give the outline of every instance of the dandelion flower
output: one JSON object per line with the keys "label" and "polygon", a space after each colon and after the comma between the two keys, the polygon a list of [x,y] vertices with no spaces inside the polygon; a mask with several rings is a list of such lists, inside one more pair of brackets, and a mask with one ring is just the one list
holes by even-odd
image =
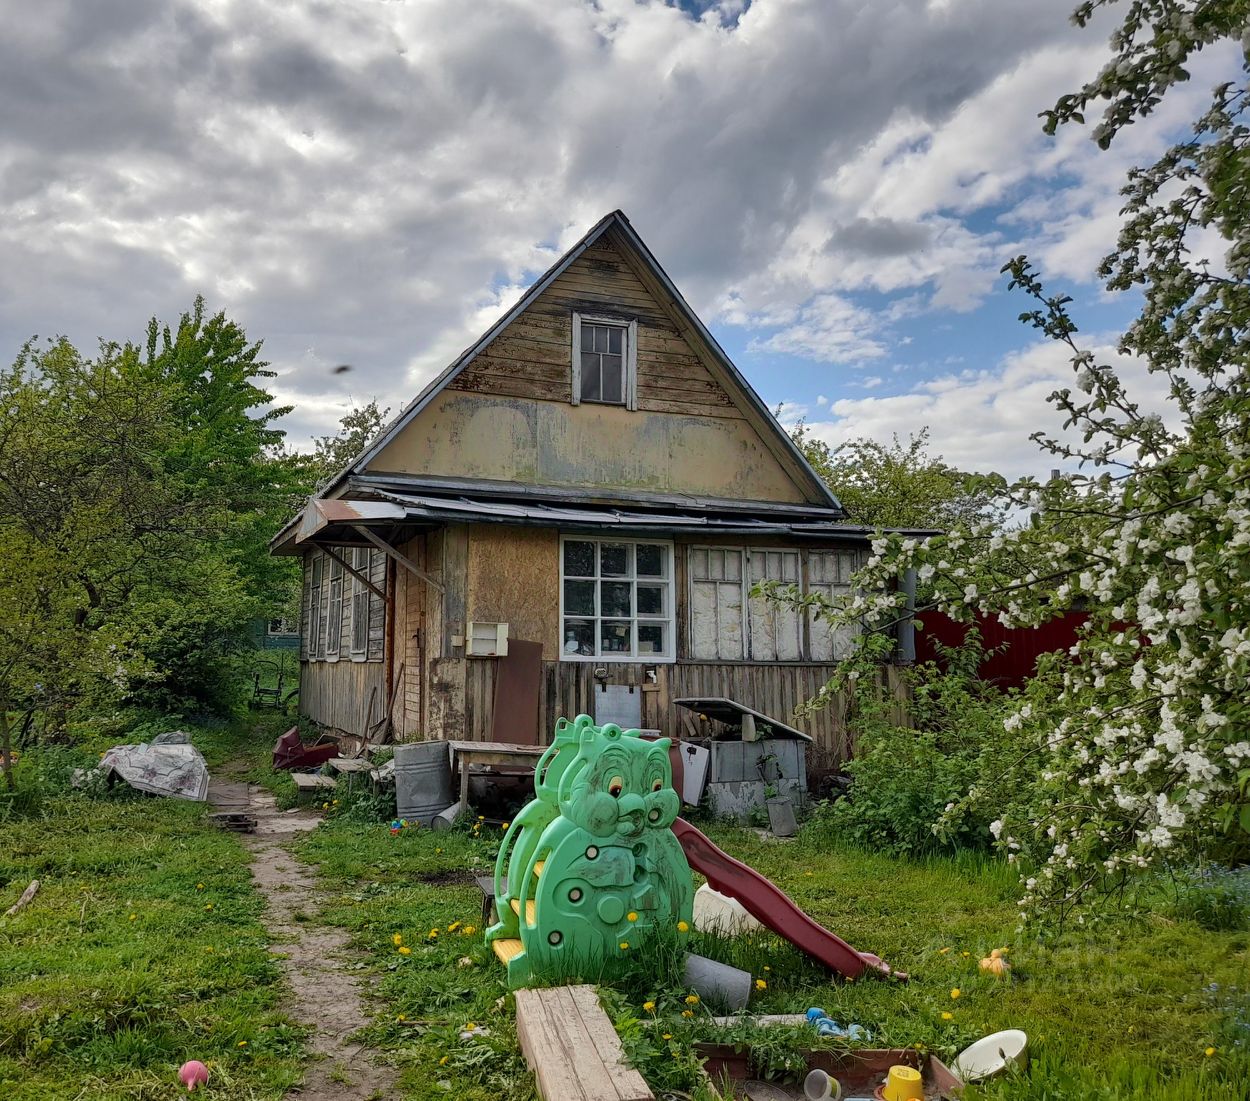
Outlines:
{"label": "dandelion flower", "polygon": [[763,968],[764,972],[769,972],[771,971],[771,967],[767,965],[766,964]]}
{"label": "dandelion flower", "polygon": [[699,1003],[700,999],[697,994],[691,994],[685,997],[685,1001],[687,1005],[694,1005]]}
{"label": "dandelion flower", "polygon": [[449,1060],[449,1056],[445,1055],[440,1058],[438,1065],[441,1066],[445,1066]]}
{"label": "dandelion flower", "polygon": [[206,887],[205,886],[201,881],[201,883],[197,883],[196,888],[198,890],[202,890]]}
{"label": "dandelion flower", "polygon": [[809,870],[804,873],[805,876],[810,877],[814,875],[814,873],[813,872]]}
{"label": "dandelion flower", "polygon": [[627,941],[621,941],[619,945],[620,950],[624,951],[628,950],[630,946]]}
{"label": "dandelion flower", "polygon": [[237,1046],[241,1048],[248,1046],[248,1041],[243,1040],[238,1042]]}
{"label": "dandelion flower", "polygon": [[210,953],[214,952],[213,946],[206,946],[204,950],[205,952]]}
{"label": "dandelion flower", "polygon": [[963,958],[969,958],[972,954],[968,951],[964,951],[960,953]]}
{"label": "dandelion flower", "polygon": [[215,908],[212,903],[207,903],[204,908],[207,911],[211,911]]}
{"label": "dandelion flower", "polygon": [[654,1001],[649,1000],[644,1002],[642,1008],[647,1012],[654,1012],[656,1005]]}
{"label": "dandelion flower", "polygon": [[454,932],[461,927],[461,921],[456,921],[448,925],[447,930],[449,932]]}
{"label": "dandelion flower", "polygon": [[399,1014],[396,1019],[400,1022],[405,1022],[407,1017],[403,1014]]}
{"label": "dandelion flower", "polygon": [[950,996],[953,1001],[959,998],[961,994],[961,990],[958,988],[953,988],[950,992]]}
{"label": "dandelion flower", "polygon": [[401,946],[403,943],[403,936],[399,933],[395,933],[392,937],[393,944],[397,947]]}
{"label": "dandelion flower", "polygon": [[1216,1053],[1216,1047],[1210,1046],[1205,1049],[1204,1054],[1207,1057],[1213,1057]]}
{"label": "dandelion flower", "polygon": [[687,1010],[682,1011],[682,1018],[692,1018],[694,1014],[691,1010],[687,1009]]}
{"label": "dandelion flower", "polygon": [[941,1015],[942,1020],[947,1021],[953,1020],[954,1014],[948,1011],[944,1011]]}
{"label": "dandelion flower", "polygon": [[470,1021],[464,1026],[464,1030],[472,1032],[476,1030],[478,1026],[475,1022]]}
{"label": "dandelion flower", "polygon": [[475,933],[475,926],[469,925],[464,927],[462,931],[462,935],[468,936]]}
{"label": "dandelion flower", "polygon": [[677,923],[677,928],[680,933],[685,933],[689,931],[689,925],[686,921],[682,920]]}
{"label": "dandelion flower", "polygon": [[662,1039],[667,1041],[672,1039],[672,1034],[667,1032],[662,1034]]}
{"label": "dandelion flower", "polygon": [[486,817],[479,815],[477,820],[479,821],[477,822],[484,822]]}
{"label": "dandelion flower", "polygon": [[947,955],[952,949],[948,946],[940,949],[938,954]]}
{"label": "dandelion flower", "polygon": [[133,921],[137,920],[137,916],[135,913],[131,913],[128,920]]}
{"label": "dandelion flower", "polygon": [[406,946],[402,946],[398,948],[398,953],[402,955],[407,956],[411,955],[411,949]]}
{"label": "dandelion flower", "polygon": [[628,921],[632,923],[638,921],[638,916],[637,912],[631,911],[626,915]]}
{"label": "dandelion flower", "polygon": [[506,831],[510,826],[510,822],[506,821],[501,824],[500,831]]}
{"label": "dandelion flower", "polygon": [[428,934],[429,938],[436,938],[439,934],[438,928],[432,928]]}
{"label": "dandelion flower", "polygon": [[755,989],[762,991],[767,989],[767,983],[764,979],[760,978],[755,980]]}

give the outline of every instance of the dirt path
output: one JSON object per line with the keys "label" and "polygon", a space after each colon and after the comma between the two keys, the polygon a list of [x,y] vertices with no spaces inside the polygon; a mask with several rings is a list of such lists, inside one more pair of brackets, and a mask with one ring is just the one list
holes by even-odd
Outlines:
{"label": "dirt path", "polygon": [[289,1095],[292,1101],[389,1101],[398,1096],[393,1090],[395,1069],[375,1064],[367,1048],[351,1040],[352,1034],[370,1023],[357,977],[344,969],[352,959],[345,933],[308,922],[318,907],[315,871],[285,848],[292,838],[317,826],[320,818],[309,810],[278,811],[269,792],[234,778],[237,774],[227,766],[210,782],[209,799],[219,811],[245,811],[257,819],[257,831],[240,837],[253,856],[251,871],[255,883],[266,899],[266,925],[275,938],[270,950],[280,958],[292,995],[288,1010],[290,1017],[315,1029],[309,1042],[312,1054],[303,1084]]}

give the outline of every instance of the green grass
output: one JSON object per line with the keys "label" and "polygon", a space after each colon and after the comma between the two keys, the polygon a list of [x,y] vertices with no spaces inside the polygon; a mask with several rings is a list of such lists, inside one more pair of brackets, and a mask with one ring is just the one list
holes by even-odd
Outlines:
{"label": "green grass", "polygon": [[[1208,932],[1192,921],[1158,918],[1041,938],[1015,933],[1014,874],[999,862],[976,856],[907,861],[842,847],[808,831],[790,845],[767,841],[748,831],[720,826],[709,830],[720,845],[779,883],[807,912],[858,947],[873,951],[913,976],[907,986],[882,982],[836,983],[780,939],[768,933],[729,941],[698,937],[697,949],[745,967],[767,984],[751,1001],[756,1013],[794,1013],[819,1004],[840,1021],[861,1023],[874,1031],[874,1046],[921,1046],[947,1059],[978,1036],[1010,1026],[1026,1030],[1035,1056],[1028,1076],[968,1092],[967,1097],[1037,1101],[1149,1098],[1165,1101],[1213,1101],[1250,1096],[1250,1031],[1233,1020],[1250,982],[1247,934]],[[332,898],[320,919],[346,928],[371,961],[379,1013],[369,1036],[403,1065],[401,1083],[413,1099],[438,1095],[442,1081],[463,1101],[531,1098],[533,1085],[516,1054],[514,1021],[502,971],[481,943],[480,896],[473,884],[440,879],[490,867],[498,838],[412,830],[392,838],[385,827],[332,820],[301,843],[303,857],[316,862],[331,885]],[[685,994],[657,953],[619,978],[607,1002],[628,1050],[657,1090],[700,1094],[690,1051],[695,1040],[719,1038],[702,1004],[683,1019]],[[772,1036],[758,1054],[777,1068],[810,1034]],[[979,973],[977,961],[995,947],[1007,947],[1014,971],[1006,981]],[[487,1037],[461,1041],[458,1032],[470,1020],[492,1030]],[[644,1001],[655,1001],[659,1028],[643,1028]],[[413,952],[405,958],[391,942],[397,932]]]}
{"label": "green grass", "polygon": [[[279,969],[268,951],[261,900],[252,887],[245,854],[236,838],[203,823],[204,805],[120,793],[100,798],[69,794],[44,794],[39,816],[4,822],[0,859],[0,897],[12,901],[31,878],[40,878],[43,887],[30,905],[14,918],[0,918],[0,1096],[9,1101],[66,1098],[120,1099],[167,1098],[175,1095],[177,1068],[194,1057],[209,1064],[214,1098],[278,1098],[300,1078],[304,1032],[280,1013]],[[238,724],[192,729],[197,744],[213,764],[267,735]],[[56,765],[69,764],[68,754],[60,754]]]}

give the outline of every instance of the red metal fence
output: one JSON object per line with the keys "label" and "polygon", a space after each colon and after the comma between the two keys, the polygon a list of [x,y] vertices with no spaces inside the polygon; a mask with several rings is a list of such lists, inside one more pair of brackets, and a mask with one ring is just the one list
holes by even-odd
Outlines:
{"label": "red metal fence", "polygon": [[[1068,612],[1037,628],[1005,628],[994,618],[977,615],[976,620],[985,650],[990,651],[1005,648],[987,658],[980,668],[980,678],[1004,687],[1018,687],[1035,672],[1037,659],[1042,654],[1071,647],[1077,641],[1077,630],[1088,617],[1085,612]],[[953,620],[941,612],[927,611],[917,615],[917,621],[924,626],[915,632],[916,661],[936,660],[938,656],[935,640],[948,648],[963,644],[969,625]]]}

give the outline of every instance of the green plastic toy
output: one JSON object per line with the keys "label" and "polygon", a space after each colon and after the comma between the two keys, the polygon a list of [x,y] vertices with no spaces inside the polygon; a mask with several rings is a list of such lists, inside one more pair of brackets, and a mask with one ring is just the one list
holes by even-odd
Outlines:
{"label": "green plastic toy", "polygon": [[623,731],[612,723],[598,728],[588,716],[559,720],[552,743],[535,769],[535,798],[514,818],[501,846],[495,869],[495,900],[499,921],[487,930],[486,940],[507,967],[509,986],[515,989],[533,978],[599,974],[605,965],[642,946],[651,931],[668,928],[681,937],[689,930],[693,901],[692,875],[683,850],[670,828],[681,808],[673,787],[668,738],[645,741],[637,730]]}

